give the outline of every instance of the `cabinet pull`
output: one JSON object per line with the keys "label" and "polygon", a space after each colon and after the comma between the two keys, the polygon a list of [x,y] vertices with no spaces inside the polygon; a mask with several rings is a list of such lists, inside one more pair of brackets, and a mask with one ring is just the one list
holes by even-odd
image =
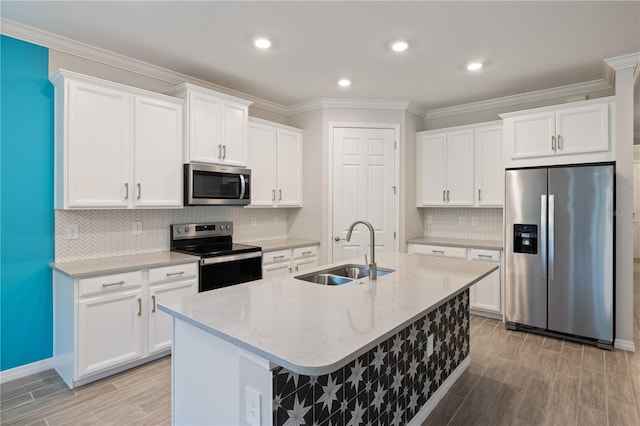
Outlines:
{"label": "cabinet pull", "polygon": [[312,251],[306,251],[302,252],[302,255],[307,255],[312,254]]}
{"label": "cabinet pull", "polygon": [[446,202],[446,190],[443,190],[443,202]]}
{"label": "cabinet pull", "polygon": [[272,189],[272,201],[275,201],[276,196],[275,195],[275,189]]}
{"label": "cabinet pull", "polygon": [[137,183],[137,199],[140,199],[141,197],[141,183]]}
{"label": "cabinet pull", "polygon": [[288,268],[289,273],[292,273],[293,272],[291,267]]}
{"label": "cabinet pull", "polygon": [[118,282],[103,284],[102,285],[103,288],[105,288],[118,285],[122,285],[126,282],[124,281],[118,281]]}
{"label": "cabinet pull", "polygon": [[298,272],[299,270],[298,266],[295,266],[295,271]]}
{"label": "cabinet pull", "polygon": [[226,159],[226,144],[224,145],[222,145],[223,155],[222,153],[222,158],[225,159]]}
{"label": "cabinet pull", "polygon": [[219,154],[218,158],[221,159],[222,157],[222,145],[219,144],[218,146],[219,148]]}
{"label": "cabinet pull", "polygon": [[129,195],[129,190],[128,183],[126,183],[124,184],[125,188],[125,200],[127,200]]}
{"label": "cabinet pull", "polygon": [[274,256],[273,259],[275,260],[284,259],[285,257],[284,255],[280,255],[278,256]]}
{"label": "cabinet pull", "polygon": [[152,297],[152,313],[155,313],[156,311],[156,298],[154,294]]}
{"label": "cabinet pull", "polygon": [[283,200],[282,199],[282,191],[283,190],[279,189],[279,201]]}
{"label": "cabinet pull", "polygon": [[478,189],[478,201],[481,201],[481,189]]}
{"label": "cabinet pull", "polygon": [[492,259],[492,256],[491,255],[479,254],[478,253],[478,258]]}
{"label": "cabinet pull", "polygon": [[142,314],[141,310],[142,312],[142,303],[141,298],[136,299],[138,300],[138,315],[140,318]]}
{"label": "cabinet pull", "polygon": [[444,254],[444,251],[442,250],[432,250],[432,253],[437,254]]}
{"label": "cabinet pull", "polygon": [[182,271],[178,271],[180,272],[176,272],[166,273],[167,278],[168,277],[178,275],[182,275],[186,272]]}
{"label": "cabinet pull", "polygon": [[551,142],[552,150],[555,151],[556,149],[556,143],[555,139],[556,139],[555,135],[552,135],[551,138]]}
{"label": "cabinet pull", "polygon": [[562,149],[561,146],[561,136],[559,135],[557,135],[557,148],[558,150]]}
{"label": "cabinet pull", "polygon": [[450,191],[448,190],[446,190],[447,200],[445,201],[449,202],[450,201],[449,194]]}

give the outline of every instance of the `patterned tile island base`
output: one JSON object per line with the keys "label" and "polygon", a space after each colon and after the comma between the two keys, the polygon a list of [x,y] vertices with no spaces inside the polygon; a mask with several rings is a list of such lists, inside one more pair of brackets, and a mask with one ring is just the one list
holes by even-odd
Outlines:
{"label": "patterned tile island base", "polygon": [[[404,425],[419,412],[422,407],[453,371],[469,355],[469,291],[465,290],[351,362],[347,365],[327,375],[317,376],[298,375],[280,366],[273,370],[273,425],[295,426],[300,425]],[[426,357],[427,337],[434,336],[434,351],[430,357]]]}

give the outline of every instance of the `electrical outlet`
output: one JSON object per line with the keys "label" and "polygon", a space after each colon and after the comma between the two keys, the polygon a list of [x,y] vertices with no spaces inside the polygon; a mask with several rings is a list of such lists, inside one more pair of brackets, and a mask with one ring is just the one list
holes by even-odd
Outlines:
{"label": "electrical outlet", "polygon": [[64,238],[67,240],[77,240],[79,236],[78,225],[76,224],[69,224],[64,226]]}
{"label": "electrical outlet", "polygon": [[473,217],[471,218],[472,222],[473,227],[474,226],[478,226],[478,217]]}
{"label": "electrical outlet", "polygon": [[260,393],[254,389],[250,387],[246,387],[246,399],[245,403],[246,407],[245,419],[248,424],[254,426],[260,426],[261,422],[261,406]]}
{"label": "electrical outlet", "polygon": [[142,233],[142,222],[133,222],[132,225],[132,233],[135,235],[141,235]]}
{"label": "electrical outlet", "polygon": [[466,220],[464,216],[460,216],[459,219],[458,224],[462,226],[463,225],[465,225]]}
{"label": "electrical outlet", "polygon": [[256,218],[255,216],[251,216],[250,221],[250,225],[251,227],[255,227],[256,225]]}
{"label": "electrical outlet", "polygon": [[433,223],[433,217],[431,215],[427,215],[426,220],[427,218],[427,224],[430,225]]}
{"label": "electrical outlet", "polygon": [[434,348],[433,347],[434,341],[434,337],[433,335],[429,335],[427,339],[427,344],[426,351],[427,357],[430,357],[433,353]]}

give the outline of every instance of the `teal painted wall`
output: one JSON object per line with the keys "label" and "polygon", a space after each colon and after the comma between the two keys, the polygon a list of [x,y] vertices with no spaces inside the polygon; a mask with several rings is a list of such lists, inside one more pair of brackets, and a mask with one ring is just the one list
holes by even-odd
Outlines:
{"label": "teal painted wall", "polygon": [[48,266],[54,257],[53,162],[53,88],[48,79],[48,49],[1,35],[0,42],[0,189],[1,193],[0,218],[1,248],[0,258],[0,371],[52,357],[52,273]]}

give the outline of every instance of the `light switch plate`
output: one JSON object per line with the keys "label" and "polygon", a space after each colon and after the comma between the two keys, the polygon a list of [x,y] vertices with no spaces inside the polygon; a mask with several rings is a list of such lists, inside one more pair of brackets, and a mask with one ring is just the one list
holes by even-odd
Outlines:
{"label": "light switch plate", "polygon": [[427,339],[427,344],[426,351],[427,357],[430,357],[433,353],[434,347],[433,349],[434,337],[433,335],[429,335]]}
{"label": "light switch plate", "polygon": [[426,220],[427,224],[430,225],[433,223],[433,217],[431,215],[427,215]]}
{"label": "light switch plate", "polygon": [[458,224],[462,226],[463,225],[465,225],[466,220],[465,216],[459,216],[459,219]]}
{"label": "light switch plate", "polygon": [[472,226],[477,226],[478,224],[478,217],[473,217],[471,218],[472,222]]}

